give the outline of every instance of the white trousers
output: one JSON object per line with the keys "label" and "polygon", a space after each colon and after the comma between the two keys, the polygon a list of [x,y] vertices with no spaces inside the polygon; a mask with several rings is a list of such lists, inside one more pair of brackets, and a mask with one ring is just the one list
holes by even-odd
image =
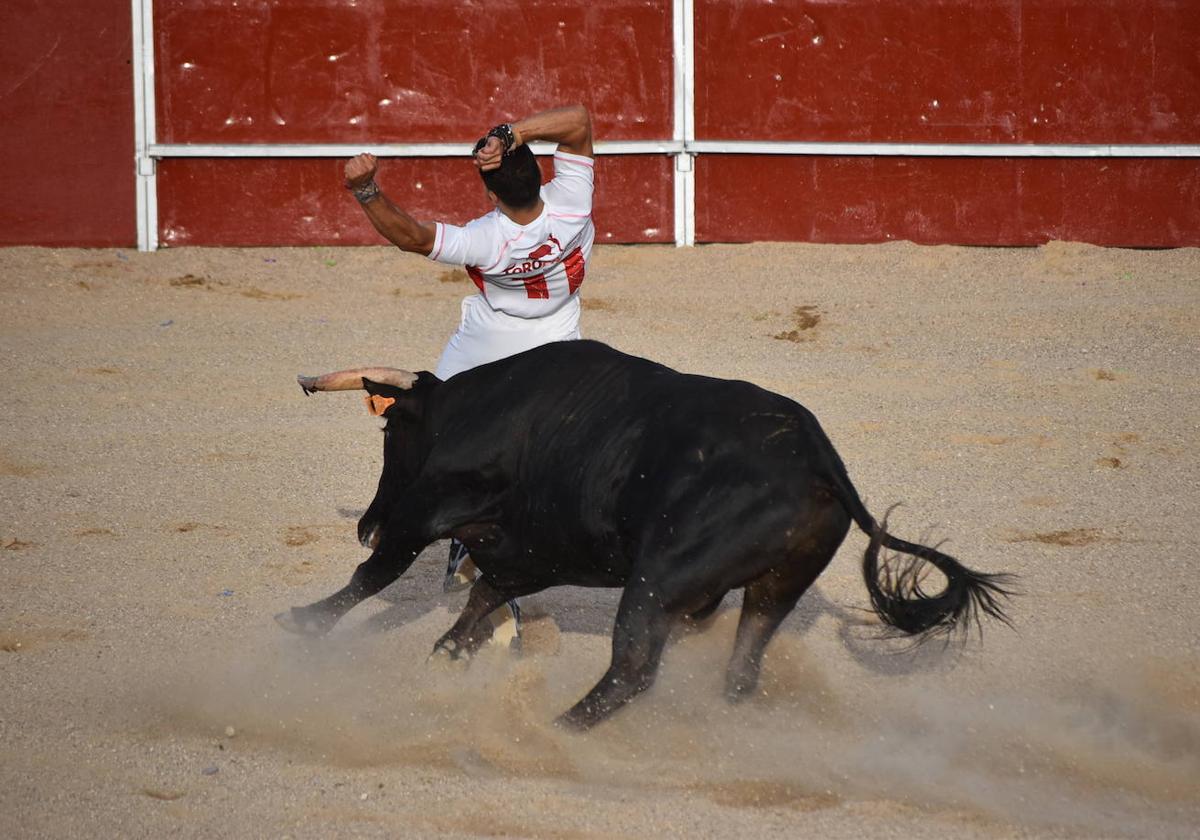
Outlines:
{"label": "white trousers", "polygon": [[580,339],[581,335],[579,326],[581,306],[578,295],[574,296],[555,312],[542,318],[520,318],[494,310],[480,294],[462,299],[460,324],[445,346],[435,372],[439,379],[444,380],[465,370],[510,356],[555,341]]}
{"label": "white trousers", "polygon": [[[443,381],[460,372],[555,341],[581,339],[579,326],[581,306],[578,295],[574,296],[556,312],[541,318],[520,318],[493,310],[481,295],[477,294],[462,299],[460,324],[445,346],[435,372],[437,377]],[[507,604],[496,609],[490,616],[493,627],[492,643],[508,648],[519,637],[516,616],[511,605]],[[474,579],[477,571],[468,557],[457,572],[465,581]]]}

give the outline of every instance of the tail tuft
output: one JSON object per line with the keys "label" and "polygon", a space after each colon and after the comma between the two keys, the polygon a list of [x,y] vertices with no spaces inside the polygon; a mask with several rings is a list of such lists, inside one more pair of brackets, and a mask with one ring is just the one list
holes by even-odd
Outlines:
{"label": "tail tuft", "polygon": [[[1013,594],[1013,576],[1006,574],[991,574],[972,571],[950,556],[930,547],[897,539],[887,533],[887,516],[881,524],[875,524],[863,563],[863,574],[875,612],[886,624],[907,635],[920,636],[919,642],[935,636],[967,635],[973,625],[982,636],[982,618],[988,616],[1012,627],[1002,602]],[[946,576],[946,587],[938,594],[930,594],[925,587],[930,565]],[[879,555],[883,547],[911,556],[906,558],[898,554]]]}

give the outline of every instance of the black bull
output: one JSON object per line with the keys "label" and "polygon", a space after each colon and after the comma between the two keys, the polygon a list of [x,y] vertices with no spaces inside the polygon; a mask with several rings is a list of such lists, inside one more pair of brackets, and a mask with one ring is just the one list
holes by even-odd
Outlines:
{"label": "black bull", "polygon": [[[440,381],[429,373],[401,374],[398,387],[371,380],[378,369],[300,378],[306,391],[363,388],[386,419],[383,468],[376,497],[358,524],[359,538],[374,550],[343,589],[322,600],[276,617],[289,631],[324,634],[351,608],[395,581],[429,543],[452,535],[465,543],[481,573],[458,620],[433,649],[454,659],[472,654],[492,632],[486,615],[508,600],[553,586],[624,587],[614,626],[610,668],[594,688],[559,720],[582,729],[600,721],[651,685],[673,622],[708,615],[731,589],[744,588],[744,602],[725,685],[730,699],[745,697],[756,685],[764,649],[779,625],[831,560],[853,521],[870,536],[862,571],[874,610],[888,626],[920,637],[967,626],[985,613],[1004,621],[1002,576],[973,572],[937,549],[893,538],[866,510],[834,448],[813,415],[795,401],[744,382],[688,375],[588,340],[547,345]],[[927,594],[920,585],[927,562],[947,578],[941,594]],[[881,546],[910,556],[879,560]]]}

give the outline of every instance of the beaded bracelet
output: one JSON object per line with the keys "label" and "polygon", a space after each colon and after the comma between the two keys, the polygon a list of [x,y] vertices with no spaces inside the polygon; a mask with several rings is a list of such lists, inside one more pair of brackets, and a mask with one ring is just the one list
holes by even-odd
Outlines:
{"label": "beaded bracelet", "polygon": [[377,198],[380,194],[380,189],[374,180],[360,187],[351,187],[350,190],[360,204],[365,204]]}

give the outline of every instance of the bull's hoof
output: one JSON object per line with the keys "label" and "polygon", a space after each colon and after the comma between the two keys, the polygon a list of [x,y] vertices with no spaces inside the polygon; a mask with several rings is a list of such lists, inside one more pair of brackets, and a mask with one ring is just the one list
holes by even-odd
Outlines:
{"label": "bull's hoof", "polygon": [[741,703],[752,697],[756,692],[758,681],[758,673],[751,674],[731,673],[726,676],[725,690],[724,694],[726,701],[732,704]]}
{"label": "bull's hoof", "polygon": [[357,524],[357,533],[360,544],[365,547],[373,550],[378,547],[383,532],[386,519],[380,516],[373,506],[367,510],[360,518]]}
{"label": "bull's hoof", "polygon": [[442,638],[435,643],[433,650],[427,659],[427,664],[434,665],[456,665],[463,671],[469,664],[472,654],[468,647],[458,644],[454,639]]}
{"label": "bull's hoof", "polygon": [[306,608],[292,607],[290,610],[276,614],[274,618],[278,625],[289,632],[308,637],[319,637],[327,634],[337,621],[321,614],[315,614]]}
{"label": "bull's hoof", "polygon": [[563,729],[574,732],[585,732],[605,717],[597,713],[591,709],[580,704],[575,706],[555,719],[554,724]]}
{"label": "bull's hoof", "polygon": [[380,524],[371,523],[365,528],[360,524],[358,531],[358,536],[360,544],[365,548],[372,550],[376,549],[379,544],[383,528]]}
{"label": "bull's hoof", "polygon": [[572,714],[574,708],[569,712],[565,712],[554,718],[554,725],[569,732],[587,732],[595,723],[595,721],[584,719],[582,715]]}
{"label": "bull's hoof", "polygon": [[744,702],[750,698],[753,692],[753,687],[748,688],[741,685],[727,685],[724,694],[725,700],[731,704],[738,704]]}
{"label": "bull's hoof", "polygon": [[742,703],[754,696],[758,686],[758,669],[747,664],[740,666],[732,666],[725,674],[725,701],[732,703]]}

